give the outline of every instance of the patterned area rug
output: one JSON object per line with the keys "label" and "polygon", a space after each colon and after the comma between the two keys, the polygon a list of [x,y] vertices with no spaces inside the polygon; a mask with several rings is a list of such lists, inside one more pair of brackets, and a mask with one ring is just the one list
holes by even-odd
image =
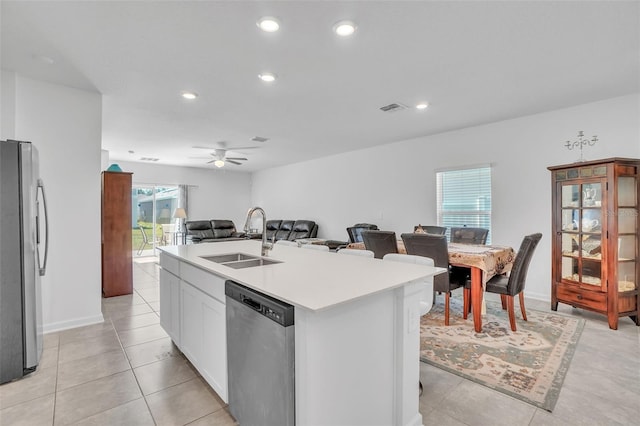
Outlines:
{"label": "patterned area rug", "polygon": [[421,318],[421,360],[425,362],[551,412],[555,405],[584,325],[584,320],[564,316],[554,313],[548,313],[527,309],[528,322],[522,321],[517,302],[516,306],[517,332],[511,332],[507,314],[498,303],[487,302],[487,315],[483,317],[483,328],[481,333],[475,333],[471,314],[466,321],[461,318],[462,304],[458,299],[451,298],[450,326],[444,327],[444,308],[441,297],[431,311]]}

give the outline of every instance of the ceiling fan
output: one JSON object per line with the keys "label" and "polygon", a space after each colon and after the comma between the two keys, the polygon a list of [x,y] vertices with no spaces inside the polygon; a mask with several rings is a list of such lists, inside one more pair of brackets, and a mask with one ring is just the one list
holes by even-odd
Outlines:
{"label": "ceiling fan", "polygon": [[204,149],[213,150],[214,152],[208,154],[213,157],[207,164],[212,163],[219,168],[224,167],[225,163],[228,162],[237,165],[242,165],[241,161],[247,161],[248,159],[244,157],[227,157],[227,151],[234,150],[243,149],[241,150],[250,149],[255,149],[260,147],[235,147],[227,148],[225,142],[218,142],[218,148],[199,146],[195,146],[192,148],[200,149]]}

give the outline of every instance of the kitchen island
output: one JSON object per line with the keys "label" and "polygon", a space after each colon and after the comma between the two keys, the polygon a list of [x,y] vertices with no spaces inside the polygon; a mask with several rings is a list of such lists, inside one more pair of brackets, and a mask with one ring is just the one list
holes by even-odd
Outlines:
{"label": "kitchen island", "polygon": [[423,420],[418,410],[419,352],[419,300],[425,281],[432,282],[432,276],[441,270],[437,268],[275,245],[267,257],[280,263],[237,269],[210,261],[204,257],[232,253],[242,253],[260,257],[261,241],[250,240],[161,247],[160,305],[161,324],[175,343],[224,401],[228,402],[224,281],[228,279],[295,306],[295,416],[297,425],[421,425]]}

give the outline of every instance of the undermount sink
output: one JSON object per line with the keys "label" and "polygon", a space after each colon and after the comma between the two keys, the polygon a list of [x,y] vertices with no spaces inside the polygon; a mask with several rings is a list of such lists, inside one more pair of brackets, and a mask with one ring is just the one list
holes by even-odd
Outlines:
{"label": "undermount sink", "polygon": [[251,255],[243,253],[230,253],[228,254],[217,255],[207,256],[200,256],[201,258],[217,263],[221,263],[234,262],[248,260],[259,259],[258,256]]}
{"label": "undermount sink", "polygon": [[258,259],[246,260],[242,261],[225,263],[224,265],[235,269],[242,269],[252,267],[261,266],[279,263],[283,263],[281,261],[273,260],[274,259],[256,258]]}
{"label": "undermount sink", "polygon": [[199,256],[203,259],[236,269],[241,269],[253,267],[262,266],[279,263],[283,263],[281,261],[259,257],[259,256],[250,255],[245,253],[231,253],[227,254],[206,256]]}

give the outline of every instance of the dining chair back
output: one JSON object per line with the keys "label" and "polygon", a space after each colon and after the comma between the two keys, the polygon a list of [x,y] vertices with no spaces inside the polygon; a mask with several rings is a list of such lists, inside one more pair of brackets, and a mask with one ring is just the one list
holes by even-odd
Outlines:
{"label": "dining chair back", "polygon": [[355,249],[343,248],[339,250],[338,249],[337,253],[343,255],[350,255],[370,258],[374,258],[374,252],[370,250],[362,249]]}
{"label": "dining chair back", "polygon": [[329,247],[325,245],[315,244],[303,244],[299,247],[306,249],[320,251],[329,252]]}
{"label": "dining chair back", "polygon": [[434,291],[445,294],[445,325],[449,325],[449,306],[450,292],[460,287],[464,287],[463,297],[464,303],[463,316],[466,320],[468,314],[470,303],[470,286],[466,286],[466,276],[458,273],[452,273],[449,263],[449,257],[446,236],[442,235],[425,234],[417,233],[402,233],[401,237],[404,243],[407,254],[427,257],[433,259],[434,265],[437,267],[445,268],[445,272],[434,276]]}
{"label": "dining chair back", "polygon": [[[434,280],[433,275],[424,279],[423,286],[420,298],[420,316],[424,315],[430,311],[433,305],[434,293]],[[423,265],[433,267],[434,263],[433,259],[427,257],[414,255],[393,253],[384,255],[383,260]]]}
{"label": "dining chair back", "polygon": [[374,224],[364,223],[359,223],[347,228],[346,229],[349,236],[349,243],[358,243],[363,242],[362,232],[366,230],[378,230],[378,226]]}
{"label": "dining chair back", "polygon": [[437,235],[445,235],[446,233],[447,228],[445,227],[429,225],[424,225],[418,224],[420,225],[414,226],[414,233],[425,233]]}
{"label": "dining chair back", "polygon": [[396,234],[392,231],[372,230],[366,230],[362,232],[363,241],[366,249],[374,252],[374,257],[381,260],[387,253],[398,253]]}
{"label": "dining chair back", "polygon": [[525,236],[519,248],[513,265],[509,275],[498,275],[492,278],[487,282],[486,287],[487,292],[500,294],[503,309],[507,309],[511,328],[512,331],[516,331],[515,315],[514,308],[514,296],[519,295],[520,308],[524,320],[527,321],[523,291],[525,286],[527,274],[531,259],[536,248],[542,237],[542,233],[537,233]]}
{"label": "dining chair back", "polygon": [[485,245],[488,236],[489,230],[484,228],[458,227],[451,227],[450,241],[454,243]]}

